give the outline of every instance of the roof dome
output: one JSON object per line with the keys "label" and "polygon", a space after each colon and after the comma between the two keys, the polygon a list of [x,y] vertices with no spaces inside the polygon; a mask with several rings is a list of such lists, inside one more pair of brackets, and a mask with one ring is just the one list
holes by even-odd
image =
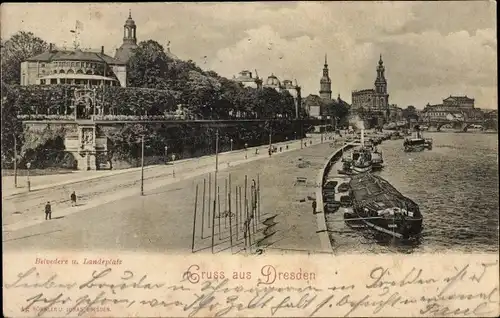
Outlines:
{"label": "roof dome", "polygon": [[132,19],[131,15],[131,11],[129,9],[129,14],[128,18],[125,23],[125,26],[136,26],[135,23],[136,22]]}
{"label": "roof dome", "polygon": [[267,78],[266,85],[269,86],[279,86],[280,84],[280,82],[278,78],[272,74]]}

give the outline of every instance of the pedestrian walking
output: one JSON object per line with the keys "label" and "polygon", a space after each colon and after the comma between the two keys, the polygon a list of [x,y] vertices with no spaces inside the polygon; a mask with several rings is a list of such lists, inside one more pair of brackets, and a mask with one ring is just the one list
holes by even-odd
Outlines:
{"label": "pedestrian walking", "polygon": [[313,214],[317,214],[316,213],[317,204],[315,200],[312,201],[312,206]]}
{"label": "pedestrian walking", "polygon": [[271,157],[272,153],[272,149],[270,148],[269,147],[268,154],[269,152],[269,157]]}
{"label": "pedestrian walking", "polygon": [[70,196],[71,201],[71,205],[74,206],[76,206],[76,203],[77,199],[75,191],[73,191]]}
{"label": "pedestrian walking", "polygon": [[49,200],[45,206],[45,220],[49,219],[50,221],[51,217],[51,206]]}

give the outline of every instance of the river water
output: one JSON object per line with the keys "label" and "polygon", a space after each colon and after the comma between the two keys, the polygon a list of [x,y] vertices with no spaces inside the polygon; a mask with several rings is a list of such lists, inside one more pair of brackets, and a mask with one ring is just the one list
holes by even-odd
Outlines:
{"label": "river water", "polygon": [[[343,216],[327,216],[327,221],[334,221],[333,228],[329,225],[333,248],[338,253],[373,252],[377,253],[394,252],[411,253],[452,251],[461,252],[498,252],[499,201],[498,156],[498,136],[494,134],[452,133],[428,133],[424,136],[433,138],[434,143],[432,151],[405,153],[402,148],[402,140],[386,140],[379,147],[384,153],[385,169],[377,173],[392,184],[405,195],[414,200],[420,207],[424,220],[424,227],[420,237],[412,242],[402,242],[382,237],[370,230],[349,228],[340,220]],[[341,210],[334,214],[342,214]]]}

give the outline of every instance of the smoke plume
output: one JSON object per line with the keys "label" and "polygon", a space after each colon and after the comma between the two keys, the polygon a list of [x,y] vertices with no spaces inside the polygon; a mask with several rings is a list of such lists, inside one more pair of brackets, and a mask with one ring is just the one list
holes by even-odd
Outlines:
{"label": "smoke plume", "polygon": [[365,130],[364,123],[358,115],[354,115],[349,118],[349,124],[352,126],[358,128],[356,129]]}

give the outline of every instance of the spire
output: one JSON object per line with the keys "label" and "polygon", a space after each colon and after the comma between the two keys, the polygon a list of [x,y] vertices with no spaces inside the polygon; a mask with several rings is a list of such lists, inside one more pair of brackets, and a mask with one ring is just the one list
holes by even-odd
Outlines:
{"label": "spire", "polygon": [[319,93],[321,98],[331,100],[331,93],[332,95],[331,86],[331,81],[329,77],[329,72],[327,60],[327,54],[325,54],[325,62],[323,70],[323,75],[320,81],[320,89]]}
{"label": "spire", "polygon": [[382,55],[383,54],[380,54],[379,65],[382,65],[383,64]]}
{"label": "spire", "polygon": [[131,14],[131,9],[129,9],[129,17],[127,18],[132,19]]}

